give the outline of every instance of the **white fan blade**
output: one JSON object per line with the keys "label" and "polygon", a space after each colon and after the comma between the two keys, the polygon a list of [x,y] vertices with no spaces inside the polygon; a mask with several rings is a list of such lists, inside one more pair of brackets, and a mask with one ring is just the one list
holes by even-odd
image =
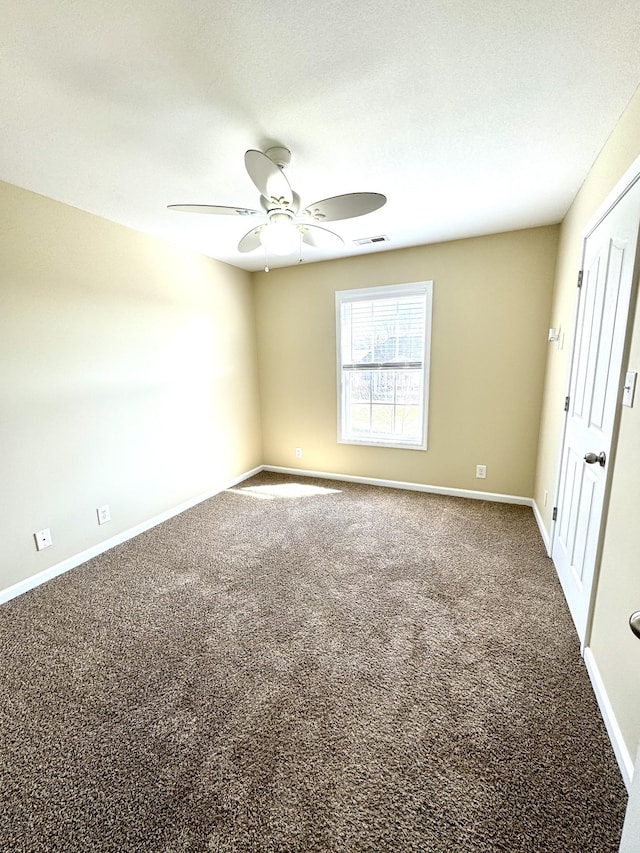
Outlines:
{"label": "white fan blade", "polygon": [[300,226],[303,236],[303,242],[314,247],[328,250],[338,248],[344,245],[344,241],[338,234],[318,226],[305,224]]}
{"label": "white fan blade", "polygon": [[266,199],[270,209],[275,206],[291,208],[293,198],[293,193],[286,177],[281,169],[263,153],[257,150],[251,149],[245,153],[245,166],[251,179],[261,194]]}
{"label": "white fan blade", "polygon": [[245,253],[252,251],[261,246],[260,239],[260,233],[264,225],[250,231],[242,237],[238,245],[238,251]]}
{"label": "white fan blade", "polygon": [[261,211],[239,207],[193,204],[174,204],[168,206],[168,209],[175,210],[182,212],[222,215],[236,215],[245,216],[264,215]]}
{"label": "white fan blade", "polygon": [[387,201],[386,196],[378,193],[350,193],[318,201],[305,208],[304,215],[314,220],[322,222],[334,221],[357,217],[374,211],[383,206]]}

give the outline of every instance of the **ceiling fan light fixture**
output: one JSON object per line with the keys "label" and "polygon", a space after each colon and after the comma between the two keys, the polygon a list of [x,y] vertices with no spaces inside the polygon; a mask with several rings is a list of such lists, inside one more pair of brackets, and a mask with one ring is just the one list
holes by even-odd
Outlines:
{"label": "ceiling fan light fixture", "polygon": [[283,212],[270,214],[268,223],[260,230],[260,241],[263,247],[269,252],[276,255],[290,255],[299,249],[301,235],[290,214]]}

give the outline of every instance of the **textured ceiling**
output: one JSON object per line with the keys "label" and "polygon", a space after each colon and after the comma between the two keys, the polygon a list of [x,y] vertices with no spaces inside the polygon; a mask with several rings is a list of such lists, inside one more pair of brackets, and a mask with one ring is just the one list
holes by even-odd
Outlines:
{"label": "textured ceiling", "polygon": [[[3,0],[0,60],[0,179],[248,269],[264,267],[264,253],[239,254],[234,247],[249,227],[242,217],[211,217],[166,211],[166,204],[187,202],[258,207],[258,194],[244,170],[243,151],[282,143],[294,154],[286,175],[304,203],[346,192],[371,191],[387,194],[388,205],[368,216],[334,224],[346,243],[341,254],[305,248],[305,262],[382,249],[356,246],[352,240],[386,233],[382,250],[559,222],[640,80],[640,4],[635,0],[410,0],[301,3],[285,0]],[[297,262],[298,256],[276,263],[272,267]]]}

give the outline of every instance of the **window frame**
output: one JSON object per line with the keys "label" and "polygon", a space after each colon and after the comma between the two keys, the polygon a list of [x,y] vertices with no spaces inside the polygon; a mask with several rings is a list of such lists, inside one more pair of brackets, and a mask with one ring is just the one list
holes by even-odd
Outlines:
{"label": "window frame", "polygon": [[[382,447],[393,449],[427,450],[430,360],[432,315],[433,280],[360,288],[335,292],[336,316],[336,358],[337,380],[337,440],[339,444],[346,444]],[[422,431],[418,441],[404,441],[395,437],[387,438],[368,435],[356,437],[347,434],[345,429],[346,419],[345,415],[346,397],[343,381],[342,340],[342,307],[344,303],[409,296],[418,294],[425,296],[425,313],[424,346],[422,356],[422,379],[423,387],[421,413],[422,417]]]}

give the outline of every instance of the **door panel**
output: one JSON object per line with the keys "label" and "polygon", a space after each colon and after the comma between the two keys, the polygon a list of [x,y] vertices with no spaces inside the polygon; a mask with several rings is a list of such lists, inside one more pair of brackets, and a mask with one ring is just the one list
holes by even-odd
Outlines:
{"label": "door panel", "polygon": [[582,586],[585,569],[585,560],[593,515],[595,493],[597,482],[586,467],[583,458],[578,456],[572,448],[567,448],[566,459],[563,478],[565,486],[562,502],[566,509],[561,516],[557,535],[556,546],[562,550],[562,559],[573,575],[574,582]]}
{"label": "door panel", "polygon": [[[640,212],[640,181],[637,181],[584,241],[583,278],[579,298],[569,390],[569,399],[557,494],[557,520],[552,533],[551,554],[581,641],[585,641],[600,547],[603,516],[610,479],[609,472],[622,389],[622,362],[625,344],[630,300],[634,281]],[[607,455],[605,465],[587,463],[584,455],[590,452]]]}
{"label": "door panel", "polygon": [[593,393],[591,408],[590,425],[599,428],[603,432],[606,428],[606,398],[613,366],[614,328],[622,282],[621,278],[624,256],[624,248],[612,241],[609,246],[609,267],[607,274],[609,283],[606,297],[598,307],[600,314],[600,334],[594,368]]}

